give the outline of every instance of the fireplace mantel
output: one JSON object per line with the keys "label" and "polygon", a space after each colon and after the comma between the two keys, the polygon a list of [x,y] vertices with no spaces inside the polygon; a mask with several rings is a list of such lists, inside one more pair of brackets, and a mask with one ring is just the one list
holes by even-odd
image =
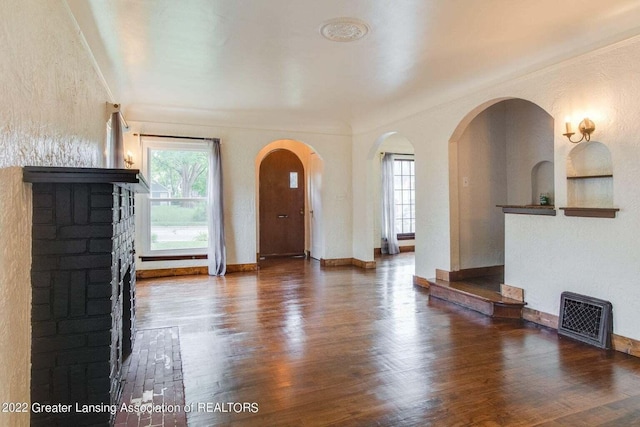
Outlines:
{"label": "fireplace mantel", "polygon": [[23,167],[23,178],[24,182],[39,183],[98,183],[115,184],[139,193],[149,193],[149,188],[148,183],[138,169],[118,169],[96,168],[54,167],[30,166]]}

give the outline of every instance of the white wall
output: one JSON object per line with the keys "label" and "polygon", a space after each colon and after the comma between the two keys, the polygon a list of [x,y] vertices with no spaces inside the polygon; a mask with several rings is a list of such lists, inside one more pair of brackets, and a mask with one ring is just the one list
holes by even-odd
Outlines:
{"label": "white wall", "polygon": [[[0,92],[4,96],[0,108],[0,237],[0,382],[0,402],[30,402],[30,313],[31,291],[30,287],[31,245],[31,211],[30,186],[22,183],[21,169],[13,166],[34,165],[77,166],[101,166],[106,117],[105,102],[111,101],[73,24],[64,2],[55,0],[3,0],[0,4]],[[29,425],[29,414],[0,413],[0,425]]]}
{"label": "white wall", "polygon": [[504,263],[504,215],[496,205],[507,204],[507,152],[505,112],[507,106],[503,102],[492,106],[478,115],[469,125],[457,142],[458,215],[460,259],[460,269],[499,265]]}
{"label": "white wall", "polygon": [[[558,314],[560,293],[569,290],[609,300],[614,304],[614,333],[639,340],[640,304],[640,246],[636,244],[640,231],[640,190],[637,184],[640,160],[640,79],[640,38],[635,38],[511,81],[486,88],[436,107],[430,107],[410,117],[354,135],[353,188],[368,188],[370,176],[366,167],[366,155],[380,136],[391,131],[401,132],[414,143],[418,163],[417,186],[420,190],[417,196],[416,275],[427,278],[434,277],[436,268],[451,270],[448,163],[448,143],[474,116],[469,113],[483,111],[487,105],[508,98],[519,98],[531,101],[547,111],[554,119],[555,206],[567,206],[566,156],[574,146],[564,138],[564,117],[589,115],[598,126],[592,138],[606,145],[611,152],[614,174],[613,203],[621,209],[616,219],[597,219],[565,217],[560,210],[556,217],[516,215],[505,216],[505,283],[524,288],[528,307],[552,314]],[[354,253],[366,254],[372,231],[372,200],[362,196],[354,200]]]}
{"label": "white wall", "polygon": [[[539,192],[532,194],[532,172],[535,166],[544,161],[553,162],[554,158],[553,129],[554,122],[551,116],[541,108],[527,101],[519,99],[503,101],[505,108],[504,122],[505,126],[506,160],[507,176],[507,204],[516,205],[539,204]],[[553,202],[553,178],[551,175],[549,184],[540,179],[541,187],[540,192],[551,192],[550,196]],[[541,171],[545,170],[543,165]]]}
{"label": "white wall", "polygon": [[[261,150],[270,143],[280,140],[293,140],[306,144],[321,156],[324,163],[323,204],[324,258],[351,258],[351,216],[352,212],[351,193],[351,156],[350,137],[342,135],[207,126],[203,124],[174,124],[136,121],[135,117],[128,120],[131,131],[125,135],[125,150],[131,150],[137,162],[141,158],[138,140],[134,133],[208,137],[216,137],[221,139],[224,185],[225,232],[228,264],[248,264],[256,262],[257,244],[257,182],[255,161]],[[162,261],[142,262],[138,260],[137,266],[138,270],[205,265],[201,260],[189,261]],[[139,231],[146,219],[138,215],[136,227]],[[133,164],[137,169],[140,164]]]}

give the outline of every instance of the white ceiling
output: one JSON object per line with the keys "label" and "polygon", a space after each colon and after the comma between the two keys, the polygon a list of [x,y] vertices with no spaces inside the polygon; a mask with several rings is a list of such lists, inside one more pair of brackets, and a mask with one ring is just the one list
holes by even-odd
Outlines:
{"label": "white ceiling", "polygon": [[[640,1],[634,0],[228,0],[66,0],[116,101],[124,105],[127,120],[211,121],[256,124],[278,121],[278,125],[323,126],[347,129],[374,113],[409,114],[420,105],[450,97],[549,65],[640,33]],[[353,43],[333,43],[322,38],[318,30],[325,21],[339,17],[355,17],[370,24],[369,35]]]}

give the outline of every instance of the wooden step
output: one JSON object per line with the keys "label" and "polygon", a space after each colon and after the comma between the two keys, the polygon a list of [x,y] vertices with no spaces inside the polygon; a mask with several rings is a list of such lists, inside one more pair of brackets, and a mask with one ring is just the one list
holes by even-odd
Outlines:
{"label": "wooden step", "polygon": [[499,318],[522,319],[522,314],[523,308],[526,304],[524,302],[504,297],[497,291],[471,283],[463,281],[450,282],[436,279],[429,279],[430,296],[457,304],[495,318]]}

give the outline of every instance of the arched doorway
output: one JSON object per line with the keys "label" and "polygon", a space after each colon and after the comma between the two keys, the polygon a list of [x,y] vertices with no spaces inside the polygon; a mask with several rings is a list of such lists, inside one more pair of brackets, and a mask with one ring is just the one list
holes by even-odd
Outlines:
{"label": "arched doorway", "polygon": [[275,256],[293,256],[305,254],[305,174],[303,164],[295,153],[286,149],[276,149],[267,154],[260,164],[259,177],[259,201],[260,211],[259,236],[260,257]]}
{"label": "arched doorway", "polygon": [[498,99],[480,106],[471,112],[462,120],[451,139],[449,147],[450,158],[451,272],[466,271],[471,278],[472,272],[504,271],[505,249],[505,219],[500,205],[517,206],[526,206],[539,203],[541,193],[545,194],[553,205],[553,168],[554,154],[553,119],[544,109],[529,101],[521,99]]}

